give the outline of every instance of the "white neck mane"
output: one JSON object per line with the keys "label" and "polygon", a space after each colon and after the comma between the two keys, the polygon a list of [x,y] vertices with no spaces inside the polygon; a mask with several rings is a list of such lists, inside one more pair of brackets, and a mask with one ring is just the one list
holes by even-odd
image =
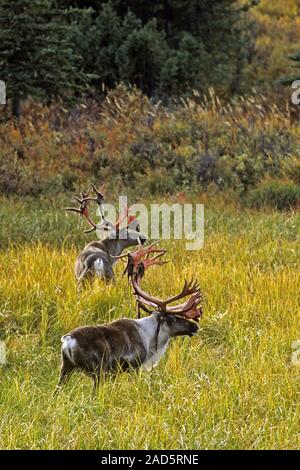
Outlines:
{"label": "white neck mane", "polygon": [[157,365],[160,360],[164,354],[168,345],[170,338],[169,334],[162,326],[159,330],[158,339],[157,334],[158,320],[157,315],[153,314],[149,316],[135,321],[139,329],[140,336],[144,346],[147,352],[146,357],[143,363],[142,367],[147,370],[150,370]]}

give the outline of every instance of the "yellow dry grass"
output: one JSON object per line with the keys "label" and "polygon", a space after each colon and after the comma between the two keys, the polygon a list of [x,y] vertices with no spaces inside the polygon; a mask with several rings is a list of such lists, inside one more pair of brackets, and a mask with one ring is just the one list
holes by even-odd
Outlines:
{"label": "yellow dry grass", "polygon": [[48,243],[20,241],[19,245],[1,249],[0,255],[1,272],[0,285],[0,329],[7,348],[8,364],[0,369],[0,448],[45,449],[79,449],[188,448],[235,449],[298,448],[300,443],[300,372],[290,361],[292,342],[300,337],[299,280],[299,214],[260,213],[250,212],[239,214],[237,209],[226,211],[210,208],[206,217],[206,237],[204,248],[197,252],[185,252],[183,242],[172,241],[161,243],[168,248],[171,263],[162,268],[154,268],[148,274],[144,284],[145,289],[162,296],[177,292],[186,278],[198,278],[206,299],[205,312],[198,335],[192,339],[187,338],[174,340],[166,356],[152,373],[119,374],[108,378],[101,386],[97,398],[91,396],[92,381],[81,374],[76,374],[58,398],[51,397],[59,373],[60,335],[79,325],[101,323],[120,317],[135,317],[134,303],[126,279],[120,279],[122,265],[117,270],[119,281],[108,288],[99,282],[79,296],[73,276],[73,264],[77,250],[74,245],[55,246],[55,232],[50,232]]}

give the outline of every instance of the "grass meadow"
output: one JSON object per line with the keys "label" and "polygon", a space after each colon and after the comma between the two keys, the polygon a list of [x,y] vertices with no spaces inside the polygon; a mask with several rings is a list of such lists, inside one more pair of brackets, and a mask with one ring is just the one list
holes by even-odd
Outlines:
{"label": "grass meadow", "polygon": [[117,265],[117,283],[108,287],[97,280],[92,288],[78,294],[72,268],[78,251],[92,237],[84,234],[75,217],[64,215],[62,200],[47,201],[24,199],[0,199],[1,232],[0,237],[0,339],[6,342],[7,364],[0,367],[0,448],[5,449],[188,449],[192,448],[211,449],[294,449],[300,447],[300,369],[291,364],[292,342],[300,338],[299,212],[286,212],[241,210],[238,204],[228,205],[205,197],[205,242],[202,251],[186,252],[183,241],[167,241],[160,243],[168,249],[169,264],[162,268],[156,267],[149,271],[144,282],[144,288],[162,297],[178,292],[185,278],[193,277],[199,281],[205,296],[205,308],[198,335],[193,338],[179,338],[172,342],[164,359],[153,372],[126,373],[108,377],[102,384],[96,397],[92,397],[92,381],[82,374],[74,374],[70,382],[56,399],[52,395],[59,374],[60,336],[78,325],[102,323],[118,318],[135,316],[135,305],[127,280],[121,277],[123,265]]}

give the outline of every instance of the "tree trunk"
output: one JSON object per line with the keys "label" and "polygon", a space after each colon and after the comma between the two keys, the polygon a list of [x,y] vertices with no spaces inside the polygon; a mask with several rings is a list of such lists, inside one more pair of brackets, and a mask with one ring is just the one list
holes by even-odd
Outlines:
{"label": "tree trunk", "polygon": [[12,104],[12,109],[13,117],[19,120],[21,116],[21,101],[20,97],[16,95],[17,96],[14,96]]}

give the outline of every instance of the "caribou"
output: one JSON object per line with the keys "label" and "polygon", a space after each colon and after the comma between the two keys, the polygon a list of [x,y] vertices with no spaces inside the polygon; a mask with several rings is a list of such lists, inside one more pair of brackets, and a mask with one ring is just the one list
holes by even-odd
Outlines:
{"label": "caribou", "polygon": [[[89,281],[93,280],[95,276],[99,277],[109,282],[114,280],[114,265],[125,248],[137,245],[143,245],[146,241],[146,236],[140,233],[140,229],[139,224],[135,217],[129,214],[129,209],[126,208],[125,213],[121,218],[121,215],[115,224],[105,218],[103,212],[104,190],[104,184],[98,191],[93,184],[91,189],[95,192],[95,197],[90,197],[88,193],[81,192],[81,198],[74,196],[73,197],[80,205],[80,207],[68,207],[64,209],[71,212],[78,213],[86,219],[91,228],[83,232],[90,233],[94,231],[101,231],[105,233],[109,232],[109,236],[102,240],[93,241],[87,244],[79,254],[75,263],[75,275],[79,286],[85,281]],[[89,204],[94,201],[99,207],[102,220],[100,224],[95,224],[92,220],[89,213]],[[126,225],[122,227],[122,222],[126,222]]]}
{"label": "caribou", "polygon": [[[94,392],[99,387],[100,379],[106,372],[133,370],[141,368],[148,371],[155,367],[164,355],[171,339],[180,336],[194,336],[198,330],[197,322],[202,317],[202,294],[197,282],[185,282],[182,291],[176,295],[163,300],[144,291],[141,287],[141,278],[149,266],[162,263],[159,258],[164,250],[156,250],[152,246],[138,251],[134,256],[130,254],[126,272],[129,274],[135,297],[140,308],[148,313],[147,317],[134,319],[124,318],[102,325],[80,327],[64,335],[61,339],[62,343],[61,354],[61,368],[59,380],[55,393],[60,391],[75,370],[82,371],[94,379]],[[171,304],[187,297],[185,302],[174,305]],[[153,259],[149,258],[149,253],[156,253]]]}

